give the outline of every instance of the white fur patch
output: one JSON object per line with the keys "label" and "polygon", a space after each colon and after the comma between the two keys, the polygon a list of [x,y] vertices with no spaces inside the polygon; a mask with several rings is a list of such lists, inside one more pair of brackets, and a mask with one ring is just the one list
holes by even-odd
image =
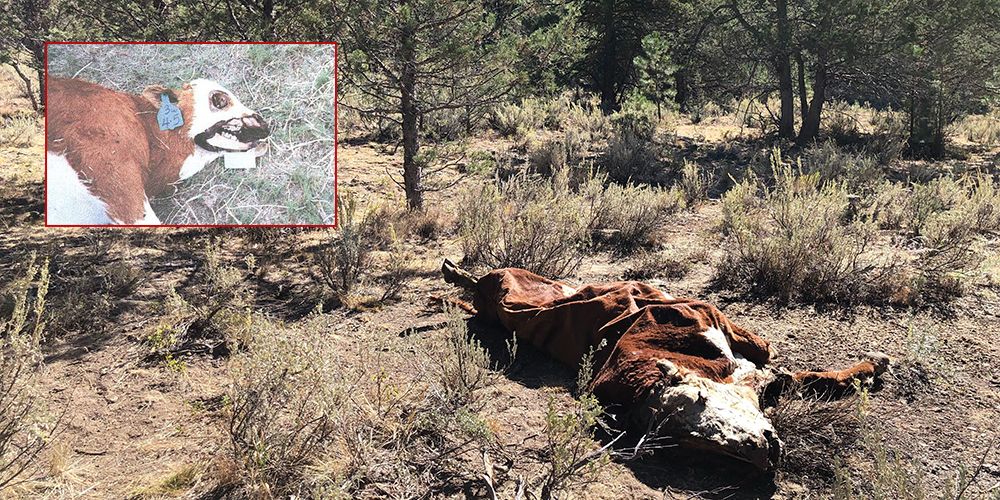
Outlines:
{"label": "white fur patch", "polygon": [[141,219],[135,222],[135,224],[140,225],[160,225],[161,221],[157,217],[150,204],[148,198],[144,198],[144,217]]}
{"label": "white fur patch", "polygon": [[63,155],[46,152],[47,165],[46,184],[47,184],[46,223],[57,225],[101,225],[114,223],[107,213],[107,205],[100,199],[91,193],[88,186],[71,166]]}
{"label": "white fur patch", "polygon": [[738,382],[755,371],[757,370],[756,366],[742,355],[733,353],[729,340],[725,333],[714,327],[709,327],[703,334],[707,338],[722,351],[725,356],[735,363],[737,367],[732,376],[734,381]]}
{"label": "white fur patch", "polygon": [[209,152],[197,147],[194,152],[186,158],[182,165],[179,175],[179,180],[186,180],[202,170],[211,161],[219,157],[222,153]]}

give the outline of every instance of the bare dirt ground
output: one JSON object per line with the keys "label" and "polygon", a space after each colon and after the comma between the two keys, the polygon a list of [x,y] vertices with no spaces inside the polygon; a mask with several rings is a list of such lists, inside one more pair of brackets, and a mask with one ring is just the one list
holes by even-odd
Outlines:
{"label": "bare dirt ground", "polygon": [[[440,213],[446,231],[434,241],[407,240],[421,271],[396,302],[360,311],[336,310],[310,315],[321,295],[310,277],[309,249],[323,242],[325,232],[293,232],[264,248],[239,231],[115,230],[98,237],[86,230],[43,228],[42,147],[36,143],[28,148],[0,148],[0,274],[7,280],[32,252],[50,259],[54,278],[50,302],[57,318],[51,322],[40,389],[51,413],[62,416],[62,429],[43,458],[46,474],[14,494],[29,497],[72,498],[185,497],[200,489],[226,443],[221,409],[228,378],[225,359],[187,357],[179,367],[145,361],[143,338],[157,319],[168,289],[198,281],[205,241],[218,237],[228,258],[237,263],[247,254],[257,255],[262,271],[246,275],[258,309],[301,335],[317,335],[342,348],[342,363],[364,365],[367,354],[357,349],[371,339],[394,339],[404,343],[439,334],[435,328],[401,336],[408,328],[439,323],[445,316],[429,296],[452,292],[436,273],[442,258],[462,258],[453,226],[455,197],[464,184],[484,181],[474,176],[431,196],[427,203]],[[960,464],[974,465],[997,432],[1000,403],[1000,289],[997,280],[979,279],[962,298],[940,310],[781,308],[720,292],[711,283],[724,244],[718,230],[721,213],[718,202],[711,201],[694,211],[682,213],[665,229],[661,252],[695,255],[696,262],[681,280],[653,279],[672,295],[697,297],[717,304],[732,320],[770,339],[780,353],[777,363],[794,370],[845,366],[866,351],[880,350],[900,360],[920,351],[925,365],[897,367],[871,397],[869,409],[882,432],[886,447],[923,469],[932,492],[954,478]],[[768,478],[754,478],[720,466],[663,454],[630,462],[608,464],[595,483],[577,494],[583,498],[824,498],[830,495],[828,481],[800,474],[779,472],[772,485]],[[523,443],[526,450],[540,450],[544,413],[550,397],[568,407],[575,373],[526,348],[507,377],[489,391],[489,424],[504,443]],[[398,172],[400,160],[371,145],[340,145],[340,189],[354,192],[366,206],[401,203],[401,195],[386,171]],[[72,306],[74,278],[102,279],[102,272],[124,260],[138,267],[143,280],[132,293],[98,309],[61,312],[56,306]],[[569,281],[576,283],[619,279],[635,259],[599,254],[588,257]],[[446,493],[455,497],[484,495],[473,456],[464,489]],[[679,135],[693,142],[720,140],[725,133],[684,124]],[[1000,483],[1000,457],[995,452],[983,463],[983,487]],[[873,456],[860,448],[845,454],[849,467],[861,473],[871,467]],[[504,333],[473,321],[470,328],[488,345],[502,344]],[[501,150],[510,145],[482,139],[473,148]],[[983,274],[989,276],[997,261],[986,259]]]}

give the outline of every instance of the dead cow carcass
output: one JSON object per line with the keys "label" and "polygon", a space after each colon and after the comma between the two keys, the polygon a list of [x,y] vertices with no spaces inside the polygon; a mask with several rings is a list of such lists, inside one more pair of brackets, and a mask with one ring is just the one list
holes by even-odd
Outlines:
{"label": "dead cow carcass", "polygon": [[577,366],[588,352],[594,349],[594,372],[590,388],[603,404],[625,407],[631,424],[643,432],[674,441],[681,447],[734,457],[765,471],[775,468],[781,453],[781,441],[761,408],[762,395],[777,392],[787,383],[796,383],[813,392],[839,396],[852,390],[857,382],[868,383],[887,369],[888,358],[878,353],[844,371],[790,373],[772,370],[768,365],[774,353],[766,340],[736,325],[714,306],[698,300],[675,298],[645,283],[630,281],[572,287],[517,268],[497,269],[477,279],[446,260],[442,269],[446,280],[474,292],[474,312],[481,318],[499,323],[525,341],[570,366]]}

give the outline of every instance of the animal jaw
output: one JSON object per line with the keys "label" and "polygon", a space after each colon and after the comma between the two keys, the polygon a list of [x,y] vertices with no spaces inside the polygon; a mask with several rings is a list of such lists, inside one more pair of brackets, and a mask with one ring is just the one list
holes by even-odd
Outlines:
{"label": "animal jaw", "polygon": [[213,153],[228,152],[243,152],[253,150],[258,157],[267,151],[265,139],[271,134],[268,125],[259,114],[246,107],[231,92],[215,82],[209,80],[197,79],[188,84],[196,103],[193,110],[193,117],[190,135],[198,147]]}

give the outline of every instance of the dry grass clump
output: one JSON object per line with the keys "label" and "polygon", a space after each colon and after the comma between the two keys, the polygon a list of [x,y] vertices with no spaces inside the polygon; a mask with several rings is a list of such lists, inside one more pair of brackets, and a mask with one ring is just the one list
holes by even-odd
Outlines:
{"label": "dry grass clump", "polygon": [[[314,253],[314,278],[330,291],[336,304],[354,308],[362,307],[397,298],[408,282],[416,273],[411,254],[404,248],[396,232],[396,227],[414,227],[416,231],[430,238],[437,232],[437,219],[424,213],[424,221],[420,222],[421,213],[413,214],[414,219],[400,218],[394,222],[415,222],[417,226],[407,226],[393,223],[394,215],[388,211],[380,209],[369,210],[359,215],[360,208],[355,198],[349,194],[345,194],[338,203],[339,223],[328,242],[320,246]],[[382,259],[384,271],[381,275],[377,273],[375,249],[385,248]]]}
{"label": "dry grass clump", "polygon": [[833,480],[836,470],[836,457],[843,457],[848,448],[854,445],[861,436],[864,415],[859,409],[860,397],[855,397],[829,400],[799,397],[791,393],[786,393],[779,398],[775,406],[767,410],[768,417],[784,444],[781,469],[796,475],[827,481]]}
{"label": "dry grass clump", "polygon": [[734,240],[726,247],[726,254],[717,272],[717,281],[727,287],[784,301],[831,302],[847,304],[870,300],[883,301],[890,297],[886,289],[892,287],[891,279],[899,273],[891,258],[875,255],[872,246],[878,234],[876,225],[868,220],[847,217],[850,205],[845,187],[839,182],[820,183],[820,174],[800,174],[781,159],[777,150],[772,158],[775,181],[774,187],[763,186],[752,174],[723,197],[724,231]]}
{"label": "dry grass clump", "polygon": [[33,115],[16,115],[14,116],[0,118],[0,146],[11,147],[26,147],[31,145],[38,128],[37,117]]}
{"label": "dry grass clump", "polygon": [[969,141],[984,145],[989,147],[1000,145],[1000,110],[993,110],[992,112],[981,115],[969,115],[964,117],[952,125],[952,132],[957,135]]}
{"label": "dry grass clump", "polygon": [[33,256],[29,261],[24,273],[3,289],[4,313],[0,320],[0,495],[24,480],[41,452],[47,445],[56,424],[48,421],[40,406],[40,397],[35,390],[35,372],[42,359],[40,346],[45,326],[44,318],[49,280],[48,262],[39,265]]}

